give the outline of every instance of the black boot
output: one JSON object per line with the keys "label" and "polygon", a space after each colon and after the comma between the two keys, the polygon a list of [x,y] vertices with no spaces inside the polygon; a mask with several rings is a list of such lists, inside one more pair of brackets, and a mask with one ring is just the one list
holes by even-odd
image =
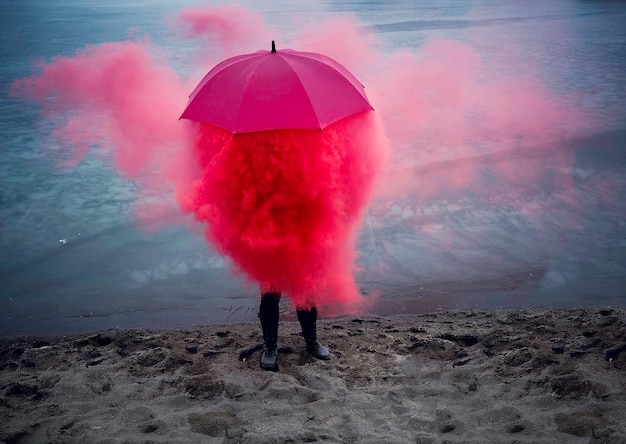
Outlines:
{"label": "black boot", "polygon": [[259,313],[259,318],[261,323],[265,345],[265,350],[261,358],[260,367],[266,370],[277,371],[278,367],[277,359],[278,357],[277,349],[279,310],[279,302],[280,294],[266,293],[262,296]]}
{"label": "black boot", "polygon": [[330,359],[330,351],[317,340],[316,325],[317,315],[317,310],[314,306],[311,310],[297,310],[297,316],[301,326],[308,352],[317,359],[326,360]]}

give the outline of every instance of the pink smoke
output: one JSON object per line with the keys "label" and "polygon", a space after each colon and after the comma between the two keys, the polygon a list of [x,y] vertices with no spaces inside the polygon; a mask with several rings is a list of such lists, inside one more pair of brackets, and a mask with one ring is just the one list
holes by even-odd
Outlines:
{"label": "pink smoke", "polygon": [[260,14],[238,6],[224,4],[213,7],[194,7],[183,10],[178,16],[176,21],[177,25],[183,29],[186,37],[192,39],[200,39],[206,43],[210,43],[214,50],[221,50],[222,55],[233,55],[240,52],[257,50],[261,48],[268,49],[272,38],[272,33],[266,27]]}
{"label": "pink smoke", "polygon": [[[377,108],[384,120],[385,129],[398,155],[398,168],[406,168],[407,156],[413,166],[474,157],[521,148],[531,150],[540,145],[548,149],[554,148],[553,142],[590,127],[591,123],[575,104],[574,98],[554,95],[537,77],[521,70],[516,78],[490,71],[480,54],[471,46],[450,40],[436,39],[427,41],[418,53],[406,50],[397,51],[384,58],[377,64],[380,68],[371,79],[365,78],[377,99]],[[470,167],[464,170],[459,166],[454,175],[446,176],[446,185],[421,182],[419,177],[408,177],[405,184],[394,184],[395,192],[389,188],[386,192],[418,195],[420,200],[436,197],[440,191],[460,190],[479,181],[480,172]],[[503,178],[513,175],[526,174],[526,183],[532,183],[541,169],[530,168],[521,172],[508,162],[500,162],[497,173]],[[564,153],[563,165],[571,165],[571,159]]]}
{"label": "pink smoke", "polygon": [[[444,39],[429,40],[417,51],[405,49],[383,52],[381,43],[354,18],[343,17],[309,25],[290,41],[268,32],[260,16],[245,9],[226,6],[184,9],[177,21],[190,38],[206,39],[226,54],[242,48],[265,49],[272,38],[278,46],[323,53],[346,65],[365,85],[376,112],[340,121],[321,133],[295,130],[231,136],[216,128],[177,121],[197,80],[183,81],[148,42],[110,43],[80,51],[73,58],[54,58],[39,75],[17,81],[14,88],[41,103],[45,117],[59,122],[54,135],[74,149],[74,162],[79,162],[95,144],[109,148],[117,171],[141,184],[139,199],[146,203],[148,194],[174,193],[182,212],[192,212],[205,227],[207,239],[249,279],[288,292],[298,307],[342,305],[353,308],[362,301],[353,278],[356,236],[364,210],[373,194],[388,197],[409,196],[419,203],[452,190],[488,188],[480,173],[467,158],[517,150],[520,144],[539,146],[590,124],[571,98],[551,93],[532,69],[512,75],[492,71],[479,51],[470,44]],[[540,165],[520,171],[513,156],[502,156],[496,173],[524,187],[536,181]],[[455,164],[438,177],[419,172],[426,165],[453,160]],[[392,149],[387,175],[377,182],[388,142]],[[571,159],[557,153],[552,157],[556,165],[570,165]],[[154,206],[143,206],[141,213],[160,214],[161,202]],[[215,53],[207,53],[198,65],[216,57]]]}
{"label": "pink smoke", "polygon": [[[13,86],[13,94],[28,96],[41,104],[44,117],[57,123],[53,135],[72,150],[64,166],[74,166],[81,162],[94,145],[106,146],[109,150],[116,170],[125,177],[136,181],[141,186],[141,196],[155,195],[172,190],[177,182],[189,172],[184,148],[188,135],[187,128],[177,120],[189,88],[169,66],[163,57],[157,56],[148,41],[108,43],[80,50],[74,57],[57,57],[43,67],[42,74],[17,80]],[[162,212],[164,208],[153,199],[152,211]],[[138,204],[135,209],[144,215],[147,211]],[[158,221],[143,217],[140,218],[152,224]],[[148,172],[155,170],[161,173],[157,176]]]}
{"label": "pink smoke", "polygon": [[319,22],[313,22],[303,27],[302,31],[289,42],[284,43],[283,46],[289,46],[299,50],[322,53],[338,61],[366,84],[368,91],[371,86],[369,82],[371,76],[367,77],[382,59],[382,54],[380,50],[380,42],[373,34],[362,31],[363,26],[356,17],[346,16],[339,17]]}
{"label": "pink smoke", "polygon": [[[497,70],[479,49],[486,36],[475,33],[472,44],[439,37],[426,40],[419,50],[402,49],[386,51],[375,36],[364,31],[363,25],[353,18],[342,16],[304,27],[303,32],[293,39],[294,48],[322,52],[341,61],[363,82],[376,111],[382,120],[392,151],[386,179],[377,191],[377,197],[389,199],[409,196],[417,204],[470,188],[480,193],[490,193],[481,170],[477,169],[475,160],[481,156],[499,156],[491,172],[501,180],[526,190],[535,187],[545,170],[545,165],[529,162],[520,170],[516,157],[521,153],[540,150],[549,156],[555,168],[572,166],[571,152],[560,149],[559,141],[584,133],[595,125],[579,104],[579,97],[552,92],[541,79],[541,70],[531,61],[508,53],[504,59],[509,70]],[[436,168],[446,161],[454,161],[454,166],[433,180],[433,175],[425,176],[418,171],[431,164]]]}
{"label": "pink smoke", "polygon": [[58,127],[54,134],[77,149],[75,160],[80,161],[87,153],[90,145],[102,142],[105,137],[110,144],[117,168],[126,176],[133,177],[157,155],[159,149],[175,143],[180,143],[182,133],[181,126],[177,124],[177,113],[184,104],[186,88],[175,73],[167,68],[167,64],[150,54],[148,43],[121,42],[86,48],[71,58],[57,57],[47,64],[40,75],[18,80],[14,86],[41,104],[45,117],[62,116],[68,120]]}

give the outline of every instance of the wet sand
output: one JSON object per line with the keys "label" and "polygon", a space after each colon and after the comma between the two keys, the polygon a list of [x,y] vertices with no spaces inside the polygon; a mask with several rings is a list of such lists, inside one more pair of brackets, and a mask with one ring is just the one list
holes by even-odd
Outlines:
{"label": "wet sand", "polygon": [[614,308],[559,310],[454,311],[426,315],[372,316],[319,321],[319,338],[330,348],[334,358],[324,363],[307,357],[297,323],[280,322],[280,372],[266,372],[259,368],[262,339],[258,323],[207,326],[174,330],[121,330],[58,338],[0,338],[0,443],[294,443],[305,442],[360,443],[625,443],[626,435],[626,310]]}

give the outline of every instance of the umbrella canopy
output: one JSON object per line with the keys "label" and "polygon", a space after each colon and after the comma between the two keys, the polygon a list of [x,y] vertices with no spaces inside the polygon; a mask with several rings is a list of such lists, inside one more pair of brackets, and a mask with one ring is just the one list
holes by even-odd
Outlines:
{"label": "umbrella canopy", "polygon": [[313,129],[322,130],[329,125],[345,117],[372,109],[361,83],[345,68],[334,60],[324,55],[288,49],[277,51],[272,41],[272,50],[240,55],[224,60],[213,68],[194,89],[181,118],[212,124],[235,134],[259,131],[283,129]]}

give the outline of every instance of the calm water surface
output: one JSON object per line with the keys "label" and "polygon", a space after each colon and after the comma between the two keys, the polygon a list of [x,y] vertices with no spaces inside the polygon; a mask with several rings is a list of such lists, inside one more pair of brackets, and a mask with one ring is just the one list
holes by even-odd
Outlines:
{"label": "calm water surface", "polygon": [[[428,2],[398,1],[247,2],[271,25],[289,34],[297,31],[291,16],[314,20],[345,13],[355,14],[363,23],[363,31],[376,34],[389,50],[404,47],[417,51],[429,37],[439,36],[477,45],[495,71],[516,70],[503,55],[518,52],[541,68],[542,79],[553,91],[580,95],[598,123],[594,132],[570,139],[564,148],[574,152],[577,160],[570,170],[557,172],[571,177],[568,187],[519,196],[504,183],[495,183],[490,194],[459,193],[416,204],[411,199],[374,202],[361,231],[357,279],[365,295],[381,294],[373,311],[382,314],[431,311],[452,308],[561,307],[626,303],[626,204],[621,196],[626,196],[626,3],[611,1],[476,1],[453,0]],[[210,251],[200,234],[180,225],[154,233],[143,232],[133,222],[130,208],[137,190],[92,155],[73,170],[56,168],[64,150],[50,136],[50,123],[40,119],[38,107],[8,97],[12,81],[33,73],[33,64],[57,56],[69,56],[88,45],[124,40],[133,35],[149,35],[154,45],[169,51],[171,64],[183,75],[189,75],[187,59],[196,49],[170,28],[172,18],[191,3],[180,1],[0,0],[0,143],[0,334],[62,334],[99,329],[150,326],[172,327],[213,322],[236,322],[256,319],[257,289],[239,283],[219,256]],[[521,168],[538,160],[516,152],[469,160],[486,171],[513,155]],[[456,168],[455,159],[421,166],[420,174],[435,181]],[[537,219],[524,218],[517,209],[526,206],[542,216]],[[598,193],[614,193],[610,203]],[[579,202],[576,206],[568,205],[574,195]],[[426,224],[433,229],[415,230]],[[285,317],[291,312],[284,303]]]}

